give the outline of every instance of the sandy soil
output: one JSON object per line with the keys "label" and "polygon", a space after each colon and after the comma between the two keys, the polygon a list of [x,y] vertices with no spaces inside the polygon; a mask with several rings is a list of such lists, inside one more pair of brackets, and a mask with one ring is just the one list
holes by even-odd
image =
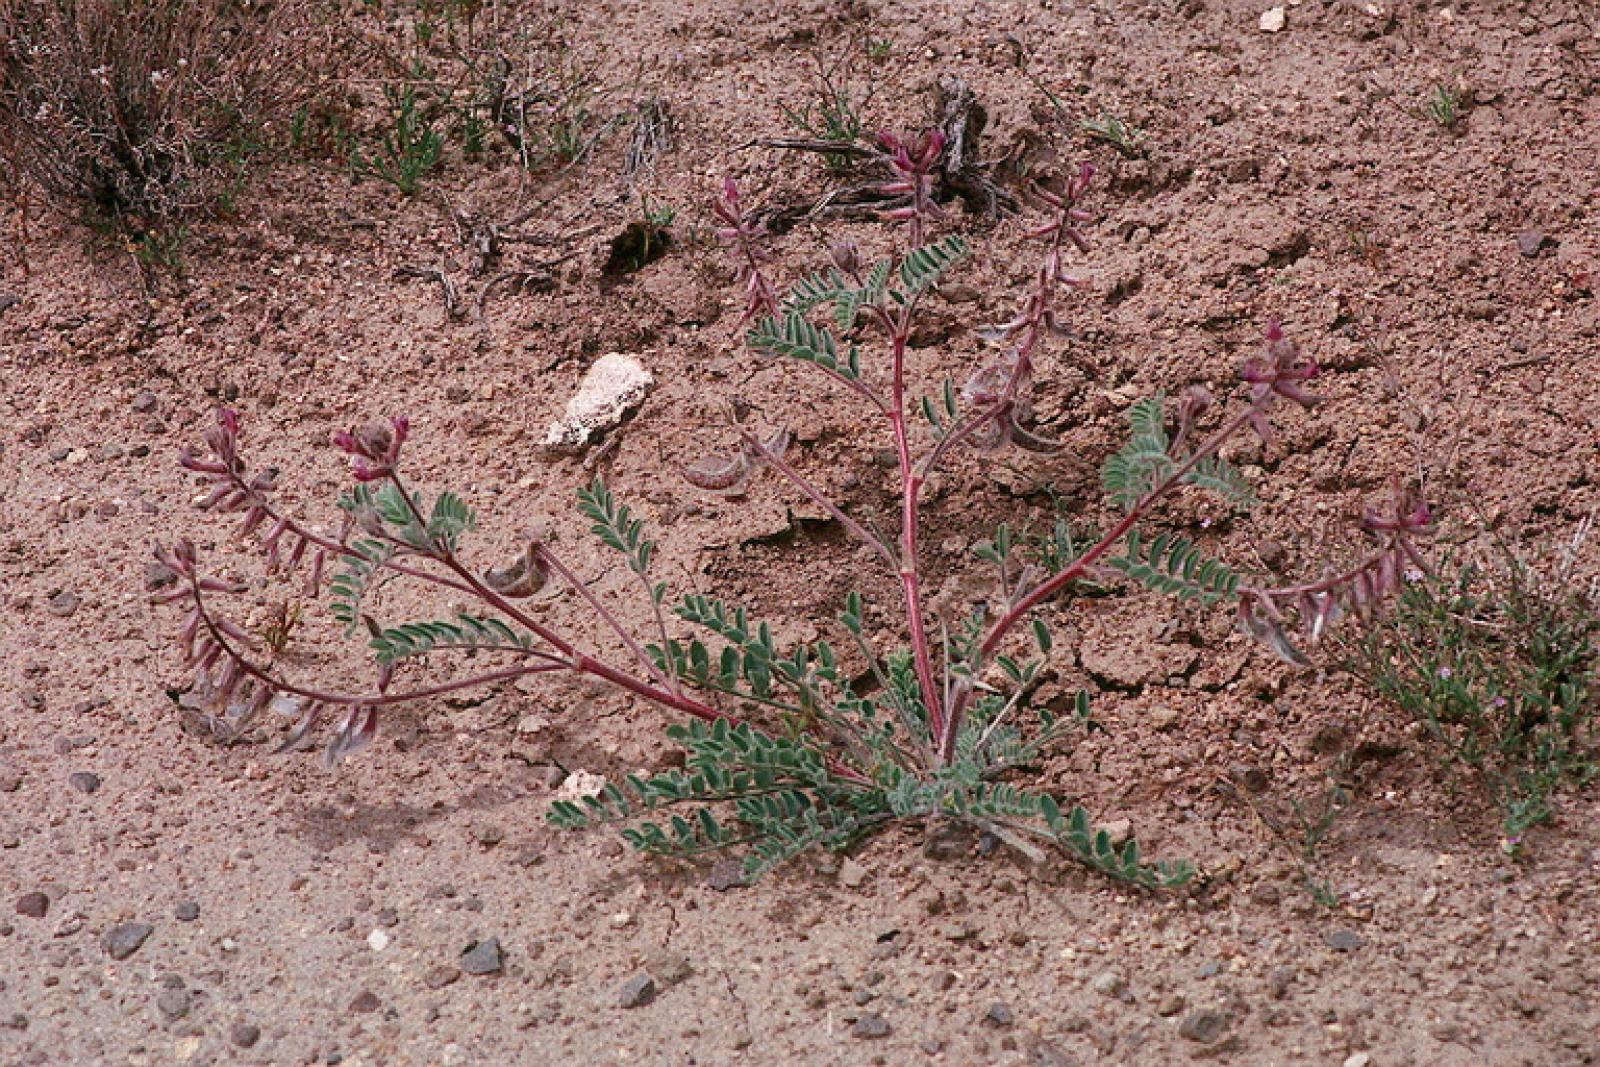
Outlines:
{"label": "sandy soil", "polygon": [[[987,156],[1048,142],[1057,117],[1015,65],[1011,34],[1074,120],[1114,111],[1147,130],[1148,157],[1128,160],[1068,129],[1059,155],[1101,164],[1085,289],[1069,306],[1080,336],[1053,350],[1040,374],[1038,416],[1070,445],[1063,459],[961,464],[935,491],[927,543],[936,592],[958,599],[973,575],[966,547],[997,520],[1044,515],[1052,484],[1085,519],[1102,514],[1092,479],[1131,399],[1201,380],[1221,394],[1273,315],[1326,367],[1324,407],[1289,419],[1275,451],[1242,455],[1262,475],[1262,511],[1208,530],[1241,567],[1308,575],[1353,546],[1352,516],[1394,476],[1423,478],[1457,541],[1490,520],[1528,541],[1567,537],[1596,506],[1600,232],[1600,16],[1579,0],[1288,4],[1282,32],[1262,33],[1260,3],[708,3],[571,4],[568,35],[625,103],[650,89],[670,101],[677,143],[635,187],[620,176],[626,136],[610,137],[581,168],[527,177],[502,161],[450,163],[416,200],[314,163],[285,162],[249,189],[238,216],[190,235],[187,279],[148,301],[127,261],[60,220],[35,220],[26,259],[0,263],[0,581],[0,1063],[613,1064],[835,1063],[1573,1065],[1600,1060],[1600,819],[1592,795],[1570,796],[1520,864],[1500,854],[1494,812],[1429,754],[1403,716],[1342,677],[1290,672],[1230,631],[1229,620],[1134,594],[1057,607],[1060,687],[1091,686],[1105,728],[1051,763],[1045,784],[1137,829],[1150,854],[1193,857],[1209,877],[1193,894],[1141,897],[1068,867],[1037,871],[963,847],[929,851],[911,829],[874,840],[847,860],[811,856],[754,888],[713,889],[706,874],[640,859],[607,835],[553,835],[542,819],[562,767],[611,775],[662,762],[661,713],[588,686],[514,686],[415,706],[386,720],[377,746],[334,772],[308,757],[271,757],[267,731],[224,749],[183,727],[172,616],[147,604],[150,544],[190,535],[226,573],[251,574],[173,462],[224,400],[243,411],[253,453],[285,470],[285,500],[325,519],[342,473],[328,434],[377,414],[408,413],[418,482],[456,488],[481,510],[481,559],[494,562],[524,527],[551,524],[602,593],[627,593],[569,511],[584,462],[545,456],[536,445],[596,355],[618,349],[641,357],[658,382],[603,469],[661,530],[667,579],[749,604],[797,637],[820,631],[849,587],[894,604],[840,534],[774,481],[742,503],[699,498],[674,471],[726,437],[720,411],[737,394],[796,431],[796,462],[865,514],[883,514],[892,490],[865,425],[795,369],[752,364],[737,344],[738,297],[703,206],[728,172],[761,204],[819,194],[830,180],[818,161],[744,145],[784,130],[778,105],[803,102],[806,49],[862,35],[891,42],[888,60],[858,64],[877,124],[917,124],[937,74],[959,73],[990,108]],[[966,327],[1003,318],[1032,268],[1017,217],[992,223],[957,210],[949,221],[979,245],[973,266],[933,309],[942,343],[917,349],[919,372],[963,367],[978,349]],[[443,266],[474,306],[482,287],[436,194],[491,219],[537,207],[506,269],[573,252],[544,291],[496,290],[482,319],[447,320],[437,284],[395,276],[401,266]],[[638,191],[680,208],[672,254],[627,279],[601,284],[609,239],[636,214]],[[1300,841],[1258,818],[1322,799],[1331,773],[1352,793],[1310,867],[1339,900],[1321,906],[1305,888]],[[326,682],[360,677],[318,605],[310,604],[285,663]],[[1464,85],[1470,107],[1453,134],[1414,112],[1436,83]],[[826,235],[806,224],[778,240],[780,274],[818,264]],[[239,604],[256,624],[297,590],[258,582]],[[503,954],[495,974],[463,973],[463,951],[492,937]],[[129,922],[152,928],[131,955],[109,953]],[[625,1009],[624,986],[649,973],[654,1000]],[[540,609],[598,640],[568,603]],[[881,226],[845,230],[881,245]]]}

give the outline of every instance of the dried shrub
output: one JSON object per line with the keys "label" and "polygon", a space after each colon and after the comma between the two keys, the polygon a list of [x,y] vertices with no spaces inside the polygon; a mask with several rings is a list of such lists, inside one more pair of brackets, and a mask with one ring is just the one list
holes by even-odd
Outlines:
{"label": "dried shrub", "polygon": [[178,233],[187,219],[222,207],[275,120],[287,116],[313,89],[303,60],[310,51],[312,22],[304,0],[253,5],[239,0],[0,0],[0,152],[7,169],[40,187],[46,195],[93,224],[109,226],[135,238]]}

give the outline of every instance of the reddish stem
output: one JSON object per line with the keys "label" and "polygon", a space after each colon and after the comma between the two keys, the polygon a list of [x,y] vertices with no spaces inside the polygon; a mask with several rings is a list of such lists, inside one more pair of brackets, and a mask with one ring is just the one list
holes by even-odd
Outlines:
{"label": "reddish stem", "polygon": [[894,555],[881,539],[847,514],[820,490],[813,485],[780,455],[770,449],[752,433],[741,428],[741,436],[747,446],[804,493],[808,497],[824,509],[862,542],[875,551],[891,567],[896,566]]}
{"label": "reddish stem", "polygon": [[912,301],[895,318],[892,335],[893,379],[889,417],[894,436],[901,481],[902,513],[898,575],[902,588],[915,668],[932,735],[940,738],[946,727],[946,711],[936,683],[921,600],[918,538],[920,482],[914,469],[906,420],[904,367],[911,312],[914,306]]}
{"label": "reddish stem", "polygon": [[669,679],[652,661],[645,650],[620,622],[570,569],[547,547],[540,545],[535,550],[540,558],[565,581],[568,586],[583,599],[596,614],[620,638],[641,664],[659,683],[672,688]]}
{"label": "reddish stem", "polygon": [[506,668],[399,694],[381,692],[361,695],[336,693],[293,684],[273,676],[268,670],[257,665],[240,652],[216,624],[206,607],[198,582],[193,582],[191,591],[196,610],[211,639],[243,672],[274,691],[287,693],[320,703],[377,707],[435,696],[531,674],[572,669],[570,664],[537,650],[504,649],[522,656],[539,658],[543,661],[533,666]]}

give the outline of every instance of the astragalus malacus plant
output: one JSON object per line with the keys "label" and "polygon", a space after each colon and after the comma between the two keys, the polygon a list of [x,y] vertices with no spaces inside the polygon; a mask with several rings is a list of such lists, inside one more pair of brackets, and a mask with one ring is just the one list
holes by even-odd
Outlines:
{"label": "astragalus malacus plant", "polygon": [[[337,759],[369,741],[382,708],[525,675],[587,674],[686,718],[667,732],[687,753],[683,768],[614,780],[593,796],[553,804],[550,820],[569,829],[614,821],[637,848],[680,857],[740,848],[748,879],[813,846],[841,849],[897,820],[964,823],[1037,859],[1051,846],[1109,875],[1149,889],[1180,885],[1193,874],[1188,863],[1146,863],[1132,839],[1116,846],[1081,807],[1024,784],[1043,751],[1088,721],[1088,694],[1079,693],[1067,717],[1029,706],[1054,649],[1041,606],[1066,602],[1078,582],[1125,579],[1202,604],[1232,603],[1244,628],[1293,660],[1303,655],[1288,634],[1294,618],[1315,636],[1342,611],[1368,615],[1419,557],[1414,542],[1430,525],[1426,507],[1408,498],[1367,521],[1376,549],[1338,574],[1284,589],[1253,586],[1184,536],[1144,528],[1158,503],[1183,490],[1210,491],[1248,508],[1251,486],[1220,454],[1238,434],[1272,435],[1268,416],[1279,403],[1310,408],[1316,367],[1272,324],[1263,351],[1242,364],[1243,394],[1226,412],[1198,387],[1170,405],[1161,395],[1132,406],[1129,443],[1105,460],[1101,476],[1114,515],[1103,535],[1079,537],[1060,523],[1048,544],[1029,545],[1003,529],[976,550],[996,570],[995,597],[963,618],[934,618],[927,601],[927,563],[920,539],[925,486],[957,454],[1061,448],[1032,418],[1031,389],[1041,349],[1060,330],[1069,254],[1085,251],[1091,167],[1031,191],[1043,214],[1026,229],[1040,263],[1014,317],[977,331],[995,353],[966,378],[916,387],[908,370],[907,347],[929,294],[970,252],[961,235],[929,236],[943,215],[932,193],[944,143],[938,131],[879,140],[894,170],[887,220],[904,232],[906,252],[872,259],[851,243],[834,247],[829,265],[780,292],[768,279],[766,238],[730,180],[713,208],[744,287],[746,343],[756,357],[797,361],[814,368],[820,385],[854,402],[891,445],[899,484],[897,517],[857,518],[830,498],[790,452],[789,434],[734,423],[730,451],[695,459],[683,473],[699,491],[737,496],[763,471],[812,501],[867,547],[899,589],[900,625],[869,628],[859,594],[847,595],[837,620],[843,639],[780,647],[769,625],[703,591],[672,600],[651,569],[655,547],[641,520],[598,479],[577,494],[593,534],[625,561],[652,613],[646,634],[635,634],[546,541],[530,541],[513,559],[488,568],[465,551],[476,516],[449,490],[428,498],[401,474],[406,421],[377,424],[334,439],[352,462],[338,533],[315,533],[273,503],[274,473],[249,474],[239,451],[239,418],[225,411],[207,436],[207,453],[185,453],[182,463],[212,485],[208,509],[239,516],[274,570],[302,568],[331,592],[333,616],[369,642],[377,670],[369,690],[332,692],[283,679],[255,654],[247,632],[218,614],[213,598],[233,587],[203,574],[187,542],[160,552],[182,581],[164,597],[185,607],[184,652],[216,706],[216,728],[234,737],[268,706],[292,711],[298,720],[283,747],[302,746],[320,718],[337,717],[326,752]],[[382,623],[370,595],[379,577],[419,581],[479,609],[423,622]],[[566,629],[521,607],[523,597],[557,589],[614,637],[607,648],[581,647]],[[468,651],[497,665],[411,688],[397,682],[415,661]]]}

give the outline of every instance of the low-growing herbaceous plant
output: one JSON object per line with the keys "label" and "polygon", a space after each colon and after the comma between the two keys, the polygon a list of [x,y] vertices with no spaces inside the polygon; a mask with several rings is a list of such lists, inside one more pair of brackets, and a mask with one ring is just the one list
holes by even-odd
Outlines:
{"label": "low-growing herbaceous plant", "polygon": [[[908,376],[907,346],[929,295],[970,252],[964,237],[932,234],[943,214],[933,195],[943,135],[880,138],[895,178],[884,189],[907,250],[877,259],[848,243],[834,247],[829,265],[780,293],[765,273],[767,236],[729,181],[714,208],[745,285],[747,344],[756,356],[808,363],[824,386],[853,401],[892,446],[899,487],[898,517],[878,522],[838,507],[792,456],[786,431],[735,423],[733,448],[690,464],[684,476],[698,490],[736,496],[763,470],[812,501],[860,541],[899,587],[899,626],[869,627],[860,595],[847,596],[837,620],[841,638],[781,647],[769,625],[702,590],[672,600],[652,569],[655,546],[639,517],[598,478],[578,494],[578,508],[596,536],[623,559],[652,615],[646,633],[633,633],[548,542],[530,541],[511,562],[488,568],[467,547],[477,516],[455,492],[417,490],[403,471],[409,424],[402,417],[335,436],[334,444],[350,457],[353,484],[340,498],[338,531],[318,532],[275,504],[276,473],[246,467],[238,415],[226,410],[182,464],[208,484],[207,511],[237,518],[274,573],[300,570],[330,594],[333,616],[370,645],[377,675],[367,690],[329,690],[282,678],[245,629],[219,612],[218,597],[243,587],[209,575],[189,541],[158,551],[180,579],[162,598],[183,608],[182,646],[221,735],[235,738],[269,708],[297,718],[282,748],[304,747],[320,722],[333,722],[325,753],[335,760],[368,744],[386,707],[537,674],[590,675],[685,718],[667,733],[687,754],[683,767],[609,783],[593,796],[555,803],[548,817],[561,828],[620,822],[634,847],[675,857],[742,849],[747,880],[816,845],[839,850],[899,820],[961,822],[1037,859],[1051,845],[1103,873],[1145,888],[1180,886],[1194,873],[1188,862],[1147,862],[1132,839],[1116,846],[1082,808],[1026,784],[1043,751],[1088,720],[1088,695],[1078,694],[1075,716],[1029,707],[1054,647],[1042,607],[1069,599],[1080,582],[1126,580],[1203,605],[1230,605],[1243,629],[1298,662],[1292,620],[1314,641],[1339,614],[1367,616],[1423,562],[1414,542],[1431,527],[1427,506],[1406,493],[1363,519],[1371,550],[1316,580],[1277,589],[1257,585],[1176,532],[1149,528],[1153,510],[1172,495],[1196,489],[1248,508],[1252,486],[1220,453],[1238,435],[1273,436],[1268,417],[1281,401],[1310,408],[1316,367],[1272,324],[1262,350],[1241,364],[1242,394],[1229,409],[1196,386],[1173,402],[1159,395],[1131,406],[1127,445],[1103,461],[1102,482],[1116,513],[1105,531],[1088,535],[1060,523],[1042,542],[1014,536],[1006,526],[976,549],[996,575],[990,603],[961,618],[933,618],[921,535],[924,489],[960,451],[1060,450],[1033,421],[1029,394],[1042,348],[1060,326],[1069,253],[1084,250],[1091,167],[1032,191],[1043,214],[1026,233],[1040,248],[1039,266],[1014,318],[979,331],[995,354],[966,378],[918,390]],[[380,621],[372,592],[378,579],[418,581],[475,610],[423,621]],[[616,636],[613,650],[582,647],[566,629],[525,608],[528,596],[559,590]],[[405,685],[414,665],[469,650],[496,663],[457,677]]]}

